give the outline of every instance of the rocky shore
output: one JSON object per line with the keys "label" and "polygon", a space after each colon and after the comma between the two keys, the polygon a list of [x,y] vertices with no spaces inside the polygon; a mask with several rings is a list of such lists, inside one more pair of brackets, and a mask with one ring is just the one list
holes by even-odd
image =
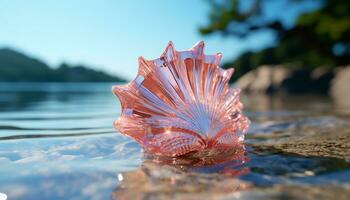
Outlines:
{"label": "rocky shore", "polygon": [[340,103],[347,103],[343,101],[350,99],[350,90],[349,86],[350,82],[350,66],[339,67],[332,70],[325,68],[318,68],[314,70],[295,68],[285,65],[265,65],[247,73],[235,82],[235,86],[242,89],[244,92],[251,93],[286,93],[290,94],[301,93],[308,93],[329,94]]}

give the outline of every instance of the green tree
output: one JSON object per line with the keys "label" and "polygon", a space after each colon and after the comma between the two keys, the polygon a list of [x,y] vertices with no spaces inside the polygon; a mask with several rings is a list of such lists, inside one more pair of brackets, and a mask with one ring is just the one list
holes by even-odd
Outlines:
{"label": "green tree", "polygon": [[[219,1],[209,1],[211,5],[211,10],[209,16],[209,22],[206,26],[200,27],[199,31],[204,35],[219,33],[226,37],[247,38],[257,31],[266,30],[271,31],[274,35],[276,41],[274,45],[257,52],[245,52],[236,59],[230,63],[226,63],[226,66],[237,66],[235,78],[263,64],[297,63],[305,68],[312,69],[321,66],[335,67],[341,65],[349,64],[350,50],[350,1],[338,0],[285,0],[286,4],[292,6],[318,2],[318,6],[305,12],[299,13],[292,27],[287,27],[282,18],[270,19],[266,16],[266,11],[273,12],[278,12],[284,15],[283,10],[265,9],[278,0],[221,0]],[[244,3],[249,5],[243,8]]]}

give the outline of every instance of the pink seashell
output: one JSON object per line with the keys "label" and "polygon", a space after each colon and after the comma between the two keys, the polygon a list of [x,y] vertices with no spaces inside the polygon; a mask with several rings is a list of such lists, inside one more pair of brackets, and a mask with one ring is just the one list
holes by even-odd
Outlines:
{"label": "pink seashell", "polygon": [[133,138],[148,152],[160,155],[173,157],[183,155],[191,152],[233,148],[242,143],[250,122],[242,113],[242,104],[239,100],[240,89],[229,88],[228,83],[234,69],[223,70],[219,66],[222,54],[210,55],[203,54],[204,42],[199,42],[187,51],[176,51],[170,41],[161,57],[153,60],[146,60],[140,56],[139,61],[139,68],[137,77],[127,85],[119,86],[113,86],[113,93],[117,95],[121,103],[122,111],[120,118],[114,122],[114,126],[122,133]]}

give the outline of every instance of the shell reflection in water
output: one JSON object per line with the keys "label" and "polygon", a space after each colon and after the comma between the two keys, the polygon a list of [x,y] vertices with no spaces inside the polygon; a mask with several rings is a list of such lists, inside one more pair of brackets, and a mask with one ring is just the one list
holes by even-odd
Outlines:
{"label": "shell reflection in water", "polygon": [[210,55],[204,55],[204,43],[200,42],[187,51],[176,51],[170,41],[163,54],[158,59],[150,60],[139,57],[139,68],[137,77],[127,85],[113,86],[113,91],[118,97],[121,103],[122,111],[121,116],[115,121],[114,125],[121,133],[133,138],[148,152],[153,154],[174,157],[194,152],[214,152],[218,149],[234,148],[241,145],[250,122],[242,113],[242,104],[239,99],[239,89],[230,88],[228,83],[234,69],[223,70],[219,66],[222,54]]}
{"label": "shell reflection in water", "polygon": [[246,164],[246,163],[250,161],[244,146],[240,145],[241,146],[235,146],[235,148],[230,148],[230,147],[218,149],[207,149],[202,151],[192,152],[186,154],[181,156],[174,157],[160,156],[149,153],[144,153],[143,165],[148,162],[155,163],[160,166],[167,166],[177,168],[184,172],[212,173],[218,173],[228,175],[232,177],[240,176],[249,173],[249,169]]}
{"label": "shell reflection in water", "polygon": [[244,146],[241,147],[215,153],[220,153],[215,156],[205,155],[203,158],[201,154],[207,154],[206,150],[198,152],[192,152],[185,155],[172,158],[164,156],[159,156],[152,154],[147,154],[141,165],[138,169],[120,174],[121,178],[117,179],[119,183],[116,189],[112,194],[112,199],[204,199],[232,199],[234,195],[246,190],[249,190],[254,187],[252,184],[236,177],[243,175],[249,172],[249,168],[244,165],[248,158],[245,155]]}

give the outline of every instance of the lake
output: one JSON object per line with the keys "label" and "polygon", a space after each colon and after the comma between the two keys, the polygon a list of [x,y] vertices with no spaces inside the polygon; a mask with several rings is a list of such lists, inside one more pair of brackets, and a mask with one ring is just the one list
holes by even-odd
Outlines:
{"label": "lake", "polygon": [[279,96],[251,95],[242,97],[245,107],[245,112],[252,122],[245,141],[245,147],[229,160],[217,161],[211,164],[189,164],[182,160],[160,160],[144,154],[138,144],[120,134],[113,128],[112,123],[120,114],[119,100],[111,93],[112,83],[0,83],[0,193],[5,193],[10,200],[23,199],[27,200],[86,199],[161,199],[165,198],[182,199],[199,199],[203,198],[218,199],[326,199],[337,196],[337,199],[347,199],[350,193],[350,107],[336,105],[329,97],[308,95],[298,96]]}

